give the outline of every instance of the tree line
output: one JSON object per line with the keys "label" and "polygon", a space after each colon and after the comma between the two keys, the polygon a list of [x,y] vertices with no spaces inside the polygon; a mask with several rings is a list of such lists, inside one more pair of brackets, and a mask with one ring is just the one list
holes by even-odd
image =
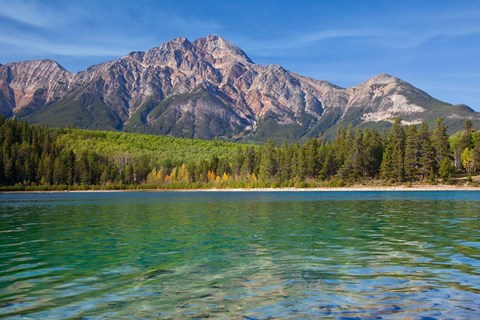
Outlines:
{"label": "tree line", "polygon": [[[339,128],[334,140],[309,139],[303,144],[285,144],[278,147],[270,141],[261,146],[240,144],[216,146],[215,153],[199,153],[184,155],[188,162],[173,156],[153,157],[138,152],[114,154],[104,152],[101,148],[77,149],[63,139],[67,134],[82,135],[82,130],[56,129],[30,125],[26,122],[0,118],[1,151],[0,156],[0,185],[17,189],[110,188],[142,187],[149,188],[200,188],[223,187],[287,187],[338,186],[367,181],[380,180],[384,183],[398,183],[424,181],[435,182],[439,180],[447,183],[454,173],[466,172],[470,175],[480,168],[480,135],[473,130],[471,121],[465,121],[465,130],[451,138],[447,134],[447,126],[442,118],[438,118],[432,130],[426,124],[403,126],[397,118],[388,134],[381,134],[372,129]],[[192,140],[189,144],[202,144],[202,148],[211,148],[205,142]],[[183,142],[177,142],[172,152],[179,152]],[[101,133],[88,132],[98,139],[106,136]],[[134,144],[142,144],[142,139],[136,139]]]}

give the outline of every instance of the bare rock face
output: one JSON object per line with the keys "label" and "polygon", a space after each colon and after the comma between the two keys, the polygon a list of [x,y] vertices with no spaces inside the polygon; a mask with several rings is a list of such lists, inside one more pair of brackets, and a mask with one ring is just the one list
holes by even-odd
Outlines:
{"label": "bare rock face", "polygon": [[2,114],[16,113],[26,108],[38,109],[52,101],[56,100],[63,97],[68,88],[69,81],[72,75],[57,63],[51,60],[38,60],[36,61],[30,61],[15,63],[9,63],[0,67],[0,87],[6,102],[4,106],[0,109]]}
{"label": "bare rock face", "polygon": [[7,117],[16,116],[33,122],[58,126],[74,125],[78,127],[143,132],[209,139],[248,139],[261,140],[269,138],[290,140],[327,133],[344,125],[383,127],[388,126],[395,117],[402,117],[406,124],[432,120],[441,115],[455,125],[468,118],[480,122],[478,114],[466,106],[453,106],[434,99],[424,92],[397,78],[384,74],[376,76],[359,85],[345,89],[327,82],[301,76],[276,65],[263,66],[255,64],[241,49],[215,34],[191,42],[185,38],[177,38],[145,52],[132,52],[119,59],[93,66],[76,74],[71,74],[52,60],[29,61],[0,65],[0,114]]}

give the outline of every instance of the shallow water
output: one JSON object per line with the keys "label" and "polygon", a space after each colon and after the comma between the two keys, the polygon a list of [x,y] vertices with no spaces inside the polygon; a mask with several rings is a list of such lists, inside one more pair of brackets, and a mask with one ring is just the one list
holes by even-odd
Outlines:
{"label": "shallow water", "polygon": [[0,318],[45,319],[120,319],[124,318],[163,319],[200,319],[204,318],[235,319],[307,319],[330,318],[349,319],[450,318],[455,319],[480,318],[480,192],[143,192],[95,193],[0,194]]}

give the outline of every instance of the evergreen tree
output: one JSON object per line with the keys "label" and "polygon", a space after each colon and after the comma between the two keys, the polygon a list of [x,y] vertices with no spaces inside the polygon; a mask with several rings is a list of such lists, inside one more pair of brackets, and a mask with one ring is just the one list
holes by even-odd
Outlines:
{"label": "evergreen tree", "polygon": [[335,150],[334,148],[331,144],[327,143],[325,146],[325,159],[319,176],[322,180],[326,180],[332,178],[336,173],[335,153],[334,155]]}
{"label": "evergreen tree", "polygon": [[310,138],[312,139],[308,139],[303,149],[304,149],[305,157],[305,173],[306,177],[311,178],[315,178],[317,175],[319,170],[318,166],[319,167],[317,155],[318,142],[316,139]]}
{"label": "evergreen tree", "polygon": [[475,172],[478,170],[480,170],[480,131],[478,131],[473,135],[474,145],[473,154],[475,166]]}
{"label": "evergreen tree", "polygon": [[276,180],[283,183],[292,179],[293,164],[294,158],[294,152],[292,148],[288,145],[283,145],[280,149],[278,159],[279,159],[277,175]]}
{"label": "evergreen tree", "polygon": [[432,144],[430,137],[431,135],[427,124],[424,121],[420,126],[418,130],[418,135],[420,151],[419,164],[419,172],[422,178],[425,179],[429,178],[431,181],[435,178],[437,171],[438,165],[436,161],[435,149]]}
{"label": "evergreen tree", "polygon": [[337,132],[333,145],[334,149],[335,160],[334,163],[338,166],[337,168],[341,167],[343,164],[345,160],[348,149],[347,136],[347,132],[344,128],[340,127]]}
{"label": "evergreen tree", "polygon": [[[4,153],[0,152],[0,185],[2,185],[6,184],[4,176],[4,163],[3,154]],[[0,122],[2,120],[1,116],[0,118]]]}
{"label": "evergreen tree", "polygon": [[247,175],[252,173],[254,171],[255,167],[256,156],[255,155],[255,150],[250,147],[246,149],[244,160],[241,171],[243,175]]}
{"label": "evergreen tree", "polygon": [[435,123],[435,128],[432,137],[432,143],[435,150],[436,158],[437,163],[441,163],[444,158],[451,158],[451,150],[449,140],[447,133],[448,128],[444,121],[442,117],[439,117]]}
{"label": "evergreen tree", "polygon": [[[472,150],[474,146],[472,134],[473,132],[473,128],[472,121],[470,120],[466,120],[464,126],[464,131],[458,145],[457,150],[455,150],[455,163],[458,170],[462,169],[462,168],[463,162],[461,158],[463,153],[466,149]],[[464,166],[463,167],[463,168],[467,169]]]}
{"label": "evergreen tree", "polygon": [[[348,143],[349,148],[346,152],[344,162],[338,171],[338,176],[344,179],[355,180],[364,176],[365,160],[365,151],[363,143],[363,134],[358,128],[352,142]],[[348,137],[351,135],[347,135],[347,139],[351,139]]]}
{"label": "evergreen tree", "polygon": [[260,163],[259,176],[260,180],[263,181],[269,182],[277,172],[277,162],[275,149],[273,143],[273,141],[269,140],[262,149],[261,159]]}
{"label": "evergreen tree", "polygon": [[381,174],[384,179],[389,180],[393,182],[403,182],[405,179],[404,156],[405,146],[405,133],[403,128],[401,125],[401,119],[397,118],[394,123],[390,131],[387,136],[381,169]]}
{"label": "evergreen tree", "polygon": [[417,127],[413,125],[407,127],[405,131],[406,131],[405,154],[405,164],[404,162],[405,170],[405,176],[406,180],[410,181],[414,181],[417,177],[418,173],[420,146],[417,131]]}
{"label": "evergreen tree", "polygon": [[451,177],[454,172],[454,167],[451,160],[447,157],[446,157],[440,162],[439,169],[439,174],[440,176],[443,180],[445,182],[449,181]]}
{"label": "evergreen tree", "polygon": [[295,171],[294,178],[298,181],[304,181],[304,180],[306,176],[306,158],[305,149],[297,145],[296,147],[295,158]]}
{"label": "evergreen tree", "polygon": [[[242,173],[242,166],[245,160],[245,154],[242,149],[238,148],[236,151],[236,154],[233,161],[232,168],[232,172],[235,176],[239,177]],[[194,172],[194,170],[190,171],[193,172]]]}
{"label": "evergreen tree", "polygon": [[383,156],[383,151],[384,145],[382,137],[376,131],[367,129],[364,133],[364,142],[363,142],[365,150],[365,166],[367,173],[368,177],[374,178],[378,176]]}

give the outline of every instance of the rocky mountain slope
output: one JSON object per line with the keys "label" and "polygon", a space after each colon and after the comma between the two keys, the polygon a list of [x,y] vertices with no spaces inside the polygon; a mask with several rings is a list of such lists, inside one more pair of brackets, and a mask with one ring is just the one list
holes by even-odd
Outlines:
{"label": "rocky mountain slope", "polygon": [[256,64],[240,49],[218,36],[213,35],[191,42],[184,38],[178,38],[144,52],[132,52],[121,58],[94,66],[75,74],[69,72],[54,61],[46,60],[9,63],[0,66],[0,114],[7,117],[15,116],[36,123],[58,126],[73,126],[84,128],[118,130],[210,139],[242,139],[262,141],[269,138],[280,141],[333,133],[338,126],[352,125],[362,127],[386,128],[398,115],[407,123],[432,122],[439,116],[443,116],[452,130],[460,129],[466,118],[480,125],[480,116],[467,106],[450,104],[436,100],[426,93],[399,79],[385,74],[374,77],[359,85],[345,89],[327,82],[301,76],[276,65],[263,66]]}

